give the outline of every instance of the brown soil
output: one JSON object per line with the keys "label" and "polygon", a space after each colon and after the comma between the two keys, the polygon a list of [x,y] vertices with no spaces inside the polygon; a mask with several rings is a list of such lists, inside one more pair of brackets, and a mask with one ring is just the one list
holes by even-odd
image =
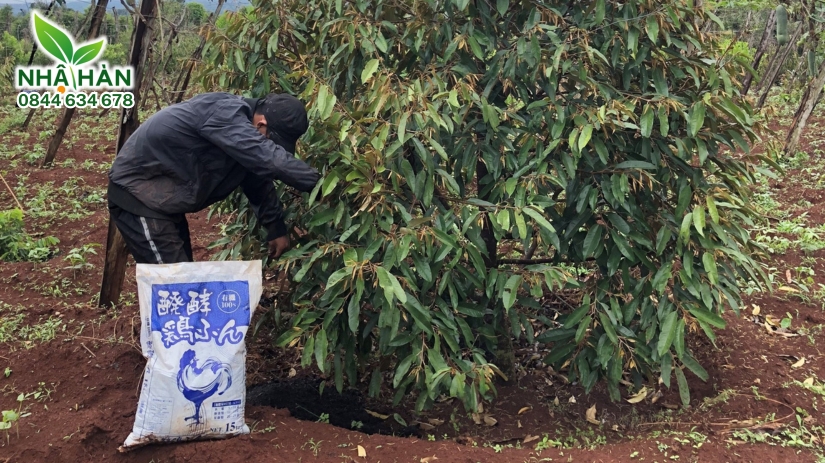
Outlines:
{"label": "brown soil", "polygon": [[[48,319],[61,320],[53,341],[17,341],[4,344],[0,351],[0,368],[8,367],[12,373],[0,377],[0,410],[18,409],[17,395],[41,391],[40,397],[27,396],[21,405],[26,415],[6,435],[0,432],[0,462],[60,462],[69,461],[176,462],[205,460],[217,462],[273,461],[278,462],[523,462],[556,461],[618,462],[633,461],[815,462],[818,457],[813,451],[787,445],[787,439],[769,444],[746,443],[732,431],[743,427],[761,438],[800,428],[798,418],[809,432],[808,441],[820,447],[825,419],[821,408],[824,398],[794,383],[812,377],[825,379],[825,362],[819,346],[825,321],[823,302],[810,296],[808,302],[785,291],[749,298],[739,317],[729,312],[727,329],[718,331],[715,345],[700,334],[691,337],[691,347],[711,376],[706,383],[690,375],[691,407],[681,408],[676,386],[646,385],[663,393],[655,403],[612,403],[602,387],[589,394],[533,359],[528,345],[520,351],[519,374],[508,383],[498,385],[499,399],[484,411],[497,420],[496,426],[477,425],[458,403],[444,402],[418,417],[409,403],[392,409],[389,395],[377,400],[366,400],[357,389],[340,396],[330,384],[319,397],[320,372],[299,368],[300,350],[273,349],[265,335],[250,340],[248,366],[249,403],[245,414],[252,434],[225,440],[149,446],[126,453],[117,452],[133,423],[144,361],[139,349],[134,267],[128,267],[123,302],[113,310],[98,309],[93,302],[100,283],[108,216],[103,201],[84,205],[93,215],[72,219],[58,213],[27,218],[27,228],[31,234],[58,236],[61,253],[45,263],[3,263],[0,267],[0,313],[5,318],[21,312],[27,324],[41,324]],[[71,178],[82,178],[72,198],[105,191],[105,164],[111,159],[113,116],[100,121],[88,111],[72,123],[67,137],[78,137],[71,148],[59,151],[57,163],[74,158],[74,164],[44,170],[22,161],[2,173],[12,187],[29,186],[18,200],[29,205],[39,186],[51,181],[58,187]],[[820,192],[805,181],[776,181],[769,186],[793,217],[806,212],[810,226],[822,225],[825,214]],[[794,249],[770,262],[783,282],[789,269],[793,280],[802,262],[814,269],[812,290],[825,283],[825,250],[807,255]],[[196,260],[208,259],[207,245],[217,236],[217,221],[207,222],[205,211],[189,217]],[[55,113],[35,118],[30,135],[0,134],[0,151],[23,143],[28,148],[47,143],[38,139],[39,130],[51,126]],[[75,274],[62,259],[70,248],[90,243],[102,244],[90,261],[94,266]],[[764,324],[767,316],[780,319],[792,313],[791,337],[769,333]],[[61,193],[54,196],[52,210],[70,210],[68,199]],[[4,188],[0,188],[0,210],[12,207],[15,202]],[[825,161],[806,138],[802,149],[812,155],[810,163]],[[595,404],[600,426],[585,421],[585,411]],[[806,178],[816,183],[817,173],[795,170],[787,178]],[[534,449],[545,435],[558,445],[539,451]],[[83,123],[102,129],[95,136],[77,128]],[[103,168],[86,170],[80,167],[87,160],[103,164]],[[434,423],[434,428],[424,430],[415,422]],[[366,451],[367,458],[358,458],[358,445]],[[257,318],[267,310],[265,302],[256,313]],[[331,424],[317,421],[325,412]],[[390,417],[397,412],[405,425]],[[391,416],[385,420],[366,411]],[[813,206],[798,206],[802,198]]]}

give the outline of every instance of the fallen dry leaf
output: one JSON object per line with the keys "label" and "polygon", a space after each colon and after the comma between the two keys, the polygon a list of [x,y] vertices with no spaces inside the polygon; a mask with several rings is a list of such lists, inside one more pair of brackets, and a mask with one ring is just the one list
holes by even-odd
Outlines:
{"label": "fallen dry leaf", "polygon": [[288,375],[289,378],[292,378],[296,376],[297,372],[295,368],[290,368]]}
{"label": "fallen dry leaf", "polygon": [[569,403],[574,404],[576,403],[576,400],[574,396],[571,396],[568,401]]}
{"label": "fallen dry leaf", "polygon": [[435,456],[431,456],[433,457],[427,457],[420,459],[420,463],[431,463],[429,462],[439,459]]}
{"label": "fallen dry leaf", "polygon": [[798,368],[804,365],[806,361],[805,357],[801,358],[795,363],[790,366],[793,368]]}
{"label": "fallen dry leaf", "polygon": [[539,436],[535,435],[536,436],[530,435],[528,434],[524,439],[522,442],[522,444],[526,444],[528,443],[539,439]]}
{"label": "fallen dry leaf", "polygon": [[479,402],[477,408],[477,413],[482,414],[484,413],[484,408],[483,403]]}
{"label": "fallen dry leaf", "polygon": [[755,304],[753,306],[752,315],[757,316],[761,311],[761,307]]}
{"label": "fallen dry leaf", "polygon": [[786,273],[785,274],[787,283],[791,285],[792,281],[791,273],[790,269],[786,269]]}
{"label": "fallen dry leaf", "polygon": [[802,384],[805,386],[813,386],[814,382],[814,378],[812,377],[810,377],[805,380],[804,380]]}
{"label": "fallen dry leaf", "polygon": [[517,426],[519,429],[523,427],[520,421],[521,420],[517,420]]}
{"label": "fallen dry leaf", "polygon": [[555,397],[553,403],[555,406],[559,406],[560,402],[558,397]]}
{"label": "fallen dry leaf", "polygon": [[389,415],[385,415],[366,409],[365,408],[365,412],[370,415],[379,419],[385,420],[389,418]]}
{"label": "fallen dry leaf", "polygon": [[520,409],[517,414],[520,415],[525,413],[528,411],[532,410],[532,406],[528,406]]}
{"label": "fallen dry leaf", "polygon": [[795,288],[787,286],[780,286],[778,289],[778,290],[786,292],[790,292],[795,293],[799,292],[799,290]]}
{"label": "fallen dry leaf", "polygon": [[421,429],[425,431],[430,431],[434,429],[436,427],[428,423],[420,422],[418,424]]}
{"label": "fallen dry leaf", "polygon": [[484,423],[488,426],[494,426],[497,424],[497,420],[494,418],[488,415],[485,415],[483,419]]}
{"label": "fallen dry leaf", "polygon": [[428,419],[428,423],[434,426],[439,426],[443,424],[444,424],[444,420],[437,419],[433,418],[429,418],[431,419]]}
{"label": "fallen dry leaf", "polygon": [[360,457],[364,458],[367,456],[366,451],[364,447],[360,445],[357,446],[358,457]]}
{"label": "fallen dry leaf", "polygon": [[475,424],[477,425],[481,425],[482,423],[481,416],[477,413],[473,413],[472,416],[472,418]]}
{"label": "fallen dry leaf", "polygon": [[596,419],[596,406],[595,404],[588,409],[587,409],[585,417],[588,422],[598,425],[601,424],[599,420]]}
{"label": "fallen dry leaf", "polygon": [[636,394],[631,397],[627,398],[626,400],[628,403],[635,404],[640,402],[646,398],[648,392],[645,386],[643,386],[641,390]]}

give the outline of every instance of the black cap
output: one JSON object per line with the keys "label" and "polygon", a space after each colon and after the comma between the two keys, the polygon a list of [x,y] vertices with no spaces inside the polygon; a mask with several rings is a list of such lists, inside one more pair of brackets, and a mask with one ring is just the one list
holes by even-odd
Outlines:
{"label": "black cap", "polygon": [[287,151],[294,154],[296,141],[308,130],[308,119],[304,105],[299,99],[287,94],[270,94],[258,102],[255,112],[263,115],[267,122],[268,136],[272,141],[281,146]]}

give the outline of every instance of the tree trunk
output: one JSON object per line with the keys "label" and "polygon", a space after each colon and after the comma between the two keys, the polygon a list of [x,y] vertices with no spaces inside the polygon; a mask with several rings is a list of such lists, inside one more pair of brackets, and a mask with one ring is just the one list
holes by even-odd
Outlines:
{"label": "tree trunk", "polygon": [[113,13],[112,11],[113,16],[114,26],[113,37],[112,39],[113,43],[117,43],[119,32],[119,20],[116,7],[112,7]]}
{"label": "tree trunk", "polygon": [[786,155],[792,154],[796,150],[802,133],[806,125],[808,120],[821,96],[823,88],[825,85],[825,60],[818,69],[817,75],[809,84],[801,100],[800,105],[794,116],[790,129],[786,138],[785,146],[783,150]]}
{"label": "tree trunk", "polygon": [[[41,165],[42,168],[52,164],[67,129],[75,112],[75,108],[67,108],[63,114],[63,118],[60,122],[56,131],[51,140],[45,157]],[[107,8],[108,0],[98,0],[97,4],[94,11],[89,29],[86,35],[86,40],[92,39],[98,36],[101,24],[105,18]]]}
{"label": "tree trunk", "polygon": [[[31,108],[24,122],[20,128],[21,131],[26,131],[30,122],[31,121],[36,110],[36,108]],[[32,65],[36,53],[37,47],[37,42],[33,40],[32,48],[28,62],[28,66]],[[46,17],[48,17],[55,3],[55,0],[52,0],[44,15]]]}
{"label": "tree trunk", "polygon": [[[776,10],[771,10],[766,23],[766,26],[754,58],[752,65],[754,72],[758,72],[759,65],[770,43],[776,23]],[[747,95],[753,81],[754,74],[748,73],[743,81],[742,95]]]}
{"label": "tree trunk", "polygon": [[773,59],[768,72],[760,82],[758,87],[762,92],[756,107],[758,109],[762,107],[772,87],[779,76],[780,72],[792,50],[796,48],[796,42],[800,36],[803,28],[800,24],[796,29],[785,47],[777,52]]}
{"label": "tree trunk", "polygon": [[29,112],[25,120],[20,129],[22,131],[26,131],[35,113],[36,109],[32,108]]}
{"label": "tree trunk", "polygon": [[[190,78],[196,62],[200,59],[206,40],[207,33],[203,32],[201,34],[201,41],[190,59],[190,62],[185,71],[182,71],[175,83],[173,87],[173,95],[175,95],[175,103],[180,103],[189,84]],[[204,29],[209,29],[213,26],[219,15],[225,0],[219,0],[215,10],[208,19],[207,25]],[[182,84],[181,79],[183,79]]]}
{"label": "tree trunk", "polygon": [[[495,315],[501,317],[496,332],[497,339],[496,343],[495,364],[509,379],[514,376],[516,362],[512,334],[512,324],[507,313],[503,312]],[[498,243],[493,230],[492,220],[488,212],[484,212],[483,225],[481,232],[481,237],[485,244],[487,256],[482,256],[488,270],[498,267],[497,248]],[[479,192],[483,190],[482,180],[489,175],[483,160],[480,156],[476,164],[476,184]],[[480,199],[489,200],[489,194],[483,195],[479,193]]]}
{"label": "tree trunk", "polygon": [[[33,62],[36,53],[37,47],[37,42],[33,40],[32,48],[28,62],[28,66],[31,66]],[[55,3],[55,0],[52,0],[44,14],[44,17],[49,17],[49,15]]]}
{"label": "tree trunk", "polygon": [[[129,63],[135,70],[133,91],[134,103],[133,108],[125,108],[121,110],[120,126],[116,148],[116,154],[120,151],[125,142],[138,127],[140,123],[138,117],[139,99],[144,67],[153,36],[152,31],[155,13],[155,9],[157,4],[155,0],[141,0],[140,13],[136,18],[129,58]],[[99,298],[99,307],[110,307],[119,301],[125,275],[125,271],[128,255],[125,243],[114,222],[110,217],[109,221],[105,260]]]}

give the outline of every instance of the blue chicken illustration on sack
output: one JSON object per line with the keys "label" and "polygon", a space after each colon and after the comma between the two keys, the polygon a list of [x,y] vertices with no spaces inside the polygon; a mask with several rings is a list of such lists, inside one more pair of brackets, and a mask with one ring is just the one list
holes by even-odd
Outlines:
{"label": "blue chicken illustration on sack", "polygon": [[177,376],[177,386],[187,400],[191,401],[195,407],[194,415],[184,418],[184,420],[194,420],[194,424],[201,424],[203,420],[200,413],[202,403],[216,393],[223,394],[232,385],[231,370],[229,365],[213,358],[209,358],[203,362],[200,369],[197,365],[196,353],[192,350],[187,350],[182,357],[180,363],[180,369]]}
{"label": "blue chicken illustration on sack", "polygon": [[170,442],[203,438],[217,438],[250,433],[243,416],[245,399],[245,335],[261,294],[261,261],[245,262],[208,262],[155,265],[138,264],[136,269],[142,326],[141,342],[147,362],[133,430],[122,447],[123,451],[151,442]]}

